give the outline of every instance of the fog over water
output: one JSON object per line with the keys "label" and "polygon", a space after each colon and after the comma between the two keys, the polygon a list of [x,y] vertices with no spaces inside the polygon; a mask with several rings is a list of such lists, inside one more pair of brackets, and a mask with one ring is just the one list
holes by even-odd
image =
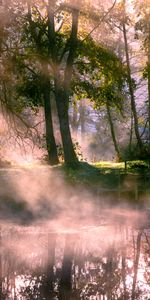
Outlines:
{"label": "fog over water", "polygon": [[[107,192],[105,198],[104,189],[99,183],[98,189],[93,192],[86,188],[67,183],[61,172],[53,170],[48,167],[33,167],[35,168],[1,169],[1,175],[0,192],[1,196],[0,211],[1,222],[0,255],[0,274],[1,280],[0,285],[1,299],[91,299],[148,299],[150,291],[149,282],[149,260],[150,242],[148,201],[141,210],[128,204],[123,200],[116,205],[110,201],[116,196],[113,191]],[[133,182],[126,180],[123,187],[133,190]]]}

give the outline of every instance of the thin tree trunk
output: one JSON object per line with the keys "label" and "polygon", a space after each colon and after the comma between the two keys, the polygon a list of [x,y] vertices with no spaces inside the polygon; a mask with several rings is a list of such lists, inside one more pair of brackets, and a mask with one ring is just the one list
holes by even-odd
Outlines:
{"label": "thin tree trunk", "polygon": [[85,107],[83,101],[80,101],[80,105],[79,110],[80,114],[80,118],[81,132],[81,138],[82,142],[84,142],[85,136]]}
{"label": "thin tree trunk", "polygon": [[130,95],[131,101],[131,108],[133,115],[134,120],[134,124],[135,134],[138,142],[139,148],[141,151],[142,153],[143,149],[143,144],[139,133],[138,122],[138,118],[136,108],[134,92],[132,81],[131,72],[130,61],[129,57],[129,53],[127,37],[126,26],[124,20],[122,25],[123,27],[123,32],[125,48],[126,61],[127,65],[127,67],[128,83]]}
{"label": "thin tree trunk", "polygon": [[46,78],[45,77],[43,89],[44,107],[45,118],[46,136],[46,143],[48,155],[49,164],[54,165],[59,163],[57,152],[57,148],[53,130],[52,113],[51,109],[50,96],[50,84],[48,79]]}
{"label": "thin tree trunk", "polygon": [[131,154],[132,149],[132,145],[133,131],[133,115],[131,111],[131,122],[130,133],[129,146],[129,153]]}
{"label": "thin tree trunk", "polygon": [[150,64],[149,62],[149,66],[148,81],[148,120],[149,126],[148,131],[149,129],[148,136],[148,141],[150,146]]}
{"label": "thin tree trunk", "polygon": [[0,229],[0,298],[1,300],[3,295],[2,294],[2,238],[1,227]]}
{"label": "thin tree trunk", "polygon": [[150,145],[150,22],[149,24],[149,28],[148,43],[148,59],[147,63],[148,75],[148,122],[149,126],[148,130],[149,129],[148,133],[148,137],[149,147]]}
{"label": "thin tree trunk", "polygon": [[110,127],[111,133],[112,138],[115,150],[119,160],[120,160],[121,156],[118,145],[115,134],[114,126],[111,115],[110,108],[107,100],[106,103],[106,104],[108,119]]}
{"label": "thin tree trunk", "polygon": [[[134,127],[135,133],[138,143],[139,148],[142,153],[143,151],[143,144],[139,133],[138,122],[138,118],[136,108],[136,106],[134,92],[132,81],[131,70],[129,54],[129,49],[128,45],[127,34],[125,22],[125,20],[124,18],[122,25],[123,31],[124,40],[125,48],[125,52],[126,58],[128,82],[129,89],[131,101],[131,108],[133,115],[134,123]],[[123,0],[124,8],[124,17],[125,19],[125,8],[126,0]]]}
{"label": "thin tree trunk", "polygon": [[79,124],[78,119],[77,107],[76,103],[72,105],[73,113],[72,111],[71,126],[73,133],[73,135],[76,141],[77,138],[78,128],[78,122]]}

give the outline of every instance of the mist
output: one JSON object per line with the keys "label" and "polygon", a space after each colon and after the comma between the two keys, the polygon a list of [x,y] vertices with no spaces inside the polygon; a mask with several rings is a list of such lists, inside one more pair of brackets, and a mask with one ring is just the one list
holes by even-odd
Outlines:
{"label": "mist", "polygon": [[[127,201],[126,194],[118,195],[107,188],[104,193],[104,184],[100,179],[96,190],[91,189],[86,185],[69,182],[61,168],[45,166],[28,165],[30,166],[21,166],[0,170],[1,181],[0,186],[0,216],[1,220],[0,229],[1,234],[0,243],[1,254],[0,258],[1,266],[2,290],[13,299],[28,299],[32,296],[44,299],[54,299],[70,300],[75,291],[79,293],[74,299],[82,299],[83,295],[90,299],[90,295],[107,295],[109,288],[112,294],[123,294],[121,284],[117,286],[117,291],[112,290],[118,280],[123,281],[130,296],[138,289],[142,281],[144,285],[140,293],[148,293],[149,285],[143,276],[145,260],[149,246],[148,236],[149,232],[149,222],[148,201],[146,201],[142,209],[136,208]],[[133,191],[136,183],[126,176],[121,187]],[[114,276],[121,276],[121,272],[125,272],[125,280]],[[102,280],[103,291],[99,289],[99,280]],[[110,286],[110,277],[114,280],[113,287]],[[138,262],[138,273],[133,271]],[[122,265],[125,259],[126,271]],[[90,292],[90,286],[96,288]],[[121,201],[116,201],[118,196]],[[11,287],[8,292],[8,285]]]}
{"label": "mist", "polygon": [[146,43],[150,36],[147,31],[148,1],[144,0],[143,8],[139,0],[130,7],[129,1],[50,1],[34,1],[2,0],[0,4],[0,299],[23,300],[37,299],[44,300],[148,300],[150,296],[150,210],[150,172],[150,114],[148,94],[149,84],[149,48]]}
{"label": "mist", "polygon": [[[102,292],[99,288],[92,292],[93,296],[97,293],[102,294],[109,290],[110,275],[115,280],[116,264],[118,264],[118,272],[122,272],[121,259],[125,259],[128,271],[126,275],[126,289],[132,294],[133,285],[135,280],[132,271],[135,265],[133,252],[129,249],[134,249],[136,256],[138,251],[137,240],[141,237],[140,256],[137,263],[144,266],[143,256],[147,242],[148,230],[148,216],[146,212],[137,211],[126,204],[122,207],[119,205],[115,207],[104,201],[103,197],[99,195],[98,197],[87,190],[71,186],[66,181],[62,173],[48,167],[34,167],[33,169],[25,168],[1,172],[2,181],[1,182],[1,235],[0,246],[1,250],[2,276],[8,281],[8,276],[10,276],[12,281],[11,288],[8,293],[7,284],[3,285],[3,292],[7,292],[13,300],[13,288],[15,285],[15,294],[18,299],[28,299],[29,294],[34,296],[39,295],[39,299],[51,299],[54,292],[56,299],[72,299],[70,294],[72,283],[76,290],[80,292],[81,300],[83,295],[89,295],[89,288],[91,284],[94,287],[96,281],[98,285],[100,275],[104,281],[107,274],[107,282],[108,286]],[[149,292],[149,286],[139,271],[137,277],[138,282],[144,282],[143,290]],[[121,286],[118,287],[117,294],[121,293]],[[12,201],[14,201],[15,211],[13,207]],[[57,279],[60,283],[57,287]],[[74,299],[80,299],[76,295]],[[81,282],[84,288],[81,288]],[[9,201],[11,196],[11,204]],[[21,205],[21,209],[17,208]]]}

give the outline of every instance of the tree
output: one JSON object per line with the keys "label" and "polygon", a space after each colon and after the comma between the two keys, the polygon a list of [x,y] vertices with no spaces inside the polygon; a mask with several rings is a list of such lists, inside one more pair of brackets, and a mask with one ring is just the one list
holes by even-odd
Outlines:
{"label": "tree", "polygon": [[[105,16],[104,12],[102,18],[98,14],[97,19],[97,25],[89,32],[82,32],[82,31],[79,25],[79,18],[82,15],[88,19],[89,8],[88,10],[86,1],[83,1],[84,7],[86,7],[86,13],[81,6],[78,0],[73,4],[69,1],[58,1],[54,0],[43,3],[39,1],[27,1],[27,7],[24,2],[21,4],[17,2],[14,14],[17,17],[18,27],[20,26],[20,33],[17,37],[19,41],[19,46],[15,47],[15,51],[13,51],[13,58],[14,62],[21,60],[21,73],[25,72],[28,78],[34,73],[34,82],[40,82],[40,93],[43,99],[43,104],[45,109],[46,131],[47,149],[49,153],[49,159],[52,164],[57,162],[57,156],[56,145],[53,130],[51,112],[50,91],[54,91],[59,119],[61,136],[64,150],[65,162],[69,164],[79,164],[73,146],[70,130],[68,112],[69,102],[73,93],[72,82],[73,74],[76,68],[76,63],[81,50],[85,52],[81,55],[83,60],[86,55],[86,47],[82,47],[82,44],[90,37],[94,30],[100,26],[102,20]],[[28,86],[33,98],[35,83],[29,80]],[[79,43],[79,37],[78,32],[80,28],[82,40]],[[20,66],[18,63],[17,76],[20,74]],[[17,14],[19,10],[20,15]],[[112,7],[114,7],[115,1]],[[90,11],[90,17],[92,17]],[[107,13],[108,16],[109,9]]]}
{"label": "tree", "polygon": [[[37,52],[42,56],[42,52],[46,54],[45,59],[49,73],[48,77],[52,77],[55,97],[59,119],[62,141],[64,152],[65,162],[69,164],[78,164],[78,162],[74,149],[71,137],[68,114],[69,102],[72,91],[72,85],[71,87],[74,64],[76,60],[80,43],[78,37],[79,26],[78,24],[80,15],[83,14],[83,8],[81,9],[81,4],[78,0],[73,4],[69,1],[58,1],[54,0],[47,2],[47,5],[42,6],[38,3],[33,1],[32,5],[28,3],[28,10],[27,21],[29,25],[29,31],[28,33],[36,47]],[[98,26],[100,25],[101,21],[98,16],[98,23],[94,29],[87,35],[86,35],[82,41],[87,39]],[[83,1],[83,6],[87,5],[86,1]],[[115,1],[112,7],[114,7]],[[66,17],[67,19],[67,25],[66,22]]]}
{"label": "tree", "polygon": [[150,145],[150,10],[149,8],[150,4],[149,0],[144,0],[144,2],[142,3],[138,1],[134,2],[133,1],[135,11],[137,15],[137,19],[135,25],[135,38],[142,41],[142,47],[144,47],[146,58],[146,65],[144,69],[143,75],[145,79],[147,79],[148,100],[148,141]]}
{"label": "tree", "polygon": [[138,118],[136,108],[134,92],[134,88],[131,73],[130,61],[129,54],[128,42],[127,38],[126,23],[125,5],[125,0],[123,2],[123,18],[121,23],[122,25],[124,39],[125,51],[126,61],[127,67],[128,83],[131,100],[131,107],[133,115],[134,121],[134,125],[135,133],[138,143],[139,147],[141,152],[143,152],[143,145],[139,131],[138,124]]}
{"label": "tree", "polygon": [[77,82],[75,82],[76,88],[79,95],[81,94],[89,98],[93,102],[95,109],[99,109],[104,106],[106,109],[109,124],[113,143],[118,159],[120,159],[121,155],[115,132],[113,121],[111,114],[111,108],[118,111],[122,113],[123,109],[123,103],[125,99],[125,92],[124,88],[126,83],[126,70],[120,60],[112,50],[106,48],[102,45],[97,45],[91,38],[84,46],[88,49],[86,52],[86,56],[84,56],[84,62],[82,58],[78,65],[79,71],[82,75],[80,83],[77,88]]}
{"label": "tree", "polygon": [[[39,83],[40,89],[39,98],[41,98],[40,92],[43,97],[43,102],[45,118],[46,141],[47,150],[48,154],[48,159],[50,164],[53,165],[58,163],[57,147],[54,135],[52,116],[52,110],[50,96],[51,98],[51,86],[48,68],[47,57],[45,56],[49,55],[49,50],[47,54],[43,45],[42,33],[45,25],[40,17],[36,19],[36,7],[33,13],[32,17],[32,10],[30,5],[28,2],[28,11],[27,20],[30,26],[24,28],[24,38],[28,44],[28,40],[29,34],[35,43],[30,45],[29,44],[26,57],[31,54],[31,51],[35,51],[35,55],[34,59],[38,57],[36,65],[36,71],[34,71],[35,77],[39,78]],[[33,70],[30,65],[30,72],[32,73],[35,67],[34,65]],[[23,70],[25,67],[23,64]],[[36,99],[38,105],[38,98],[37,100]],[[35,47],[32,49],[33,45]],[[29,64],[31,61],[29,59]],[[34,82],[32,80],[31,84]],[[37,88],[34,90],[36,92]],[[34,19],[35,16],[35,21]],[[39,29],[39,34],[38,32]],[[32,88],[31,89],[33,92]]]}
{"label": "tree", "polygon": [[[143,62],[144,52],[140,48],[140,42],[134,39],[134,26],[137,19],[136,19],[135,15],[135,11],[132,12],[133,8],[132,3],[137,1],[132,1],[130,4],[130,1],[120,1],[116,7],[116,9],[112,11],[111,15],[107,22],[110,27],[111,31],[114,31],[116,35],[120,37],[118,45],[116,49],[120,52],[122,59],[124,60],[128,70],[128,78],[127,87],[131,105],[131,117],[130,115],[131,121],[130,140],[129,144],[134,143],[134,136],[132,133],[132,127],[134,131],[137,142],[138,148],[138,153],[139,157],[145,157],[147,154],[147,149],[144,144],[143,135],[147,124],[142,125],[141,121],[142,117],[142,111],[141,106],[142,98],[144,98],[144,93],[142,89],[143,82],[140,77],[141,77],[141,72],[143,68]],[[146,2],[148,6],[148,1],[144,2],[138,1],[144,10],[146,7]]]}
{"label": "tree", "polygon": [[50,84],[49,79],[47,76],[43,76],[43,89],[44,107],[45,118],[46,130],[46,141],[48,156],[49,161],[51,165],[53,165],[58,164],[59,160],[58,159],[56,142],[55,140],[53,127],[52,116],[52,111],[50,98],[51,94]]}
{"label": "tree", "polygon": [[[47,6],[44,7],[45,10],[44,15],[45,20],[43,20],[40,12],[39,11],[40,4],[35,3],[31,6],[28,2],[28,12],[27,21],[29,25],[28,30],[29,28],[28,37],[30,35],[36,47],[37,54],[39,55],[42,60],[40,65],[43,66],[43,60],[45,65],[45,66],[42,70],[43,74],[47,76],[47,83],[46,90],[48,87],[48,82],[50,77],[52,77],[54,91],[58,114],[60,125],[60,129],[62,140],[64,152],[65,162],[69,164],[77,163],[77,159],[72,142],[69,124],[68,107],[69,106],[70,84],[72,76],[73,64],[75,56],[76,44],[77,40],[78,18],[79,12],[76,7],[73,8],[67,7],[72,17],[72,24],[70,36],[65,40],[64,35],[56,31],[55,26],[55,9],[62,10],[59,4],[55,1],[49,1]],[[44,43],[42,33],[46,40]],[[50,111],[46,114],[47,118]],[[46,56],[44,58],[43,52]],[[63,47],[60,49],[60,45]],[[46,105],[48,99],[45,102]],[[60,50],[62,50],[61,54]]]}
{"label": "tree", "polygon": [[[0,85],[1,93],[0,95],[1,113],[3,113],[4,117],[7,122],[9,130],[9,134],[13,138],[17,145],[25,149],[26,145],[26,142],[37,146],[37,142],[39,142],[39,133],[36,125],[31,121],[31,113],[29,117],[24,113],[24,109],[31,107],[30,101],[26,101],[25,96],[18,93],[18,87],[21,83],[23,76],[22,65],[24,64],[24,60],[21,61],[20,51],[24,52],[21,44],[22,32],[22,23],[19,18],[20,14],[20,9],[17,2],[7,2],[7,0],[1,8],[1,18],[2,22],[1,33],[2,31],[1,40],[1,54],[0,58],[1,62]],[[16,6],[18,9],[17,11]],[[24,72],[25,74],[25,67]],[[33,116],[33,109],[32,114]]]}

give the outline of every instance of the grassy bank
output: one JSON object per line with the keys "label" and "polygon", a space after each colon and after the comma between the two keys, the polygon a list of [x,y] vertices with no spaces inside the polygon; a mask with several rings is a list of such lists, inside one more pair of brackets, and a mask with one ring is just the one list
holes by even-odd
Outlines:
{"label": "grassy bank", "polygon": [[66,181],[74,186],[82,186],[87,189],[94,191],[98,189],[107,190],[132,190],[138,189],[139,190],[150,190],[150,169],[147,163],[142,161],[135,161],[133,162],[129,162],[126,169],[124,163],[103,162],[98,162],[94,164],[80,163],[79,168],[75,169],[68,168],[64,166],[61,166],[60,169],[65,175]]}

